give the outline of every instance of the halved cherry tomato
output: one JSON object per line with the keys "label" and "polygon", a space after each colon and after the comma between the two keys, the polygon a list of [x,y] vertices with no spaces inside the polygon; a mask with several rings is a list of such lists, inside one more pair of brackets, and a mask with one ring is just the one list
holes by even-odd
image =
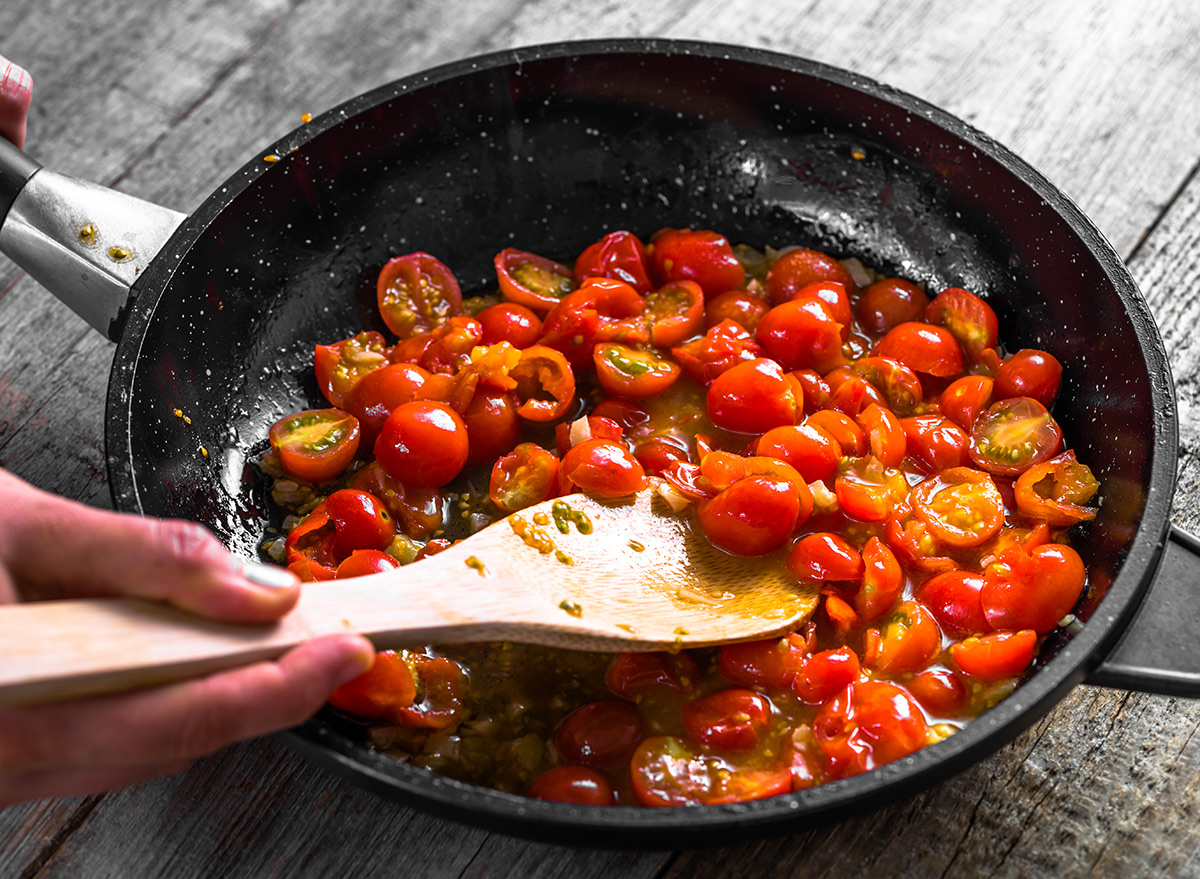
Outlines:
{"label": "halved cherry tomato", "polygon": [[771,307],[771,303],[765,298],[746,290],[729,290],[708,301],[704,309],[704,324],[709,328],[725,320],[733,320],[750,332],[754,332],[763,316]]}
{"label": "halved cherry tomato", "polygon": [[416,683],[412,672],[403,655],[393,650],[383,650],[377,652],[371,666],[366,672],[334,690],[328,701],[339,709],[363,718],[396,717],[399,709],[411,707],[416,695]]}
{"label": "halved cherry tomato", "polygon": [[554,420],[567,413],[575,398],[575,379],[569,363],[559,351],[539,345],[522,350],[519,363],[509,373],[509,377],[518,383],[514,391],[517,404],[517,414],[529,421],[542,422]]}
{"label": "halved cherry tomato", "polygon": [[1062,447],[1062,432],[1054,418],[1040,402],[1028,397],[1017,397],[998,401],[983,412],[976,421],[970,434],[969,455],[976,466],[1000,476],[1018,476],[1026,470],[1058,454]]}
{"label": "halved cherry tomato", "polygon": [[854,372],[860,375],[883,393],[886,398],[888,407],[899,416],[906,416],[921,402],[923,394],[922,386],[919,378],[914,371],[900,362],[883,357],[869,357],[853,361],[849,366]]}
{"label": "halved cherry tomato", "polygon": [[507,247],[494,257],[494,264],[501,292],[506,299],[540,313],[548,311],[576,287],[573,272],[563,265],[535,254]]}
{"label": "halved cherry tomato", "polygon": [[493,467],[490,480],[489,497],[501,512],[511,513],[552,498],[557,494],[559,460],[554,454],[532,442],[518,444],[513,451],[499,459]]}
{"label": "halved cherry tomato", "polygon": [[886,467],[898,467],[903,463],[907,450],[907,439],[900,421],[893,412],[876,404],[871,404],[859,413],[856,420],[866,434],[871,455]]}
{"label": "halved cherry tomato", "polygon": [[787,567],[799,579],[822,581],[856,581],[862,578],[864,571],[863,561],[859,552],[839,535],[831,532],[820,532],[802,537],[793,547],[787,559]]}
{"label": "halved cherry tomato", "polygon": [[633,750],[643,737],[643,723],[637,708],[629,701],[603,700],[584,705],[567,716],[554,737],[555,748],[566,762],[604,769],[617,767],[627,761]]}
{"label": "halved cherry tomato", "polygon": [[505,340],[520,350],[535,345],[542,332],[542,320],[533,310],[526,306],[512,302],[502,302],[483,308],[477,316],[482,328],[482,344],[492,345]]}
{"label": "halved cherry tomato", "polygon": [[755,748],[769,729],[772,712],[771,703],[763,696],[748,689],[732,688],[718,691],[698,700],[685,704],[682,709],[684,725],[689,735],[706,745],[723,750],[749,750]]}
{"label": "halved cherry tomato", "polygon": [[605,392],[613,395],[637,399],[657,395],[672,385],[680,375],[680,367],[674,362],[661,358],[651,351],[642,351],[617,343],[600,343],[593,348],[593,357],[598,379]]}
{"label": "halved cherry tomato", "polygon": [[853,607],[860,622],[865,625],[869,625],[891,611],[904,588],[905,580],[904,574],[892,550],[877,537],[871,537],[860,552],[864,565],[864,572],[860,588],[852,596]]}
{"label": "halved cherry tomato", "polygon": [[699,285],[691,281],[674,281],[645,294],[645,316],[650,329],[650,340],[653,345],[666,348],[678,345],[699,332],[704,325],[705,306],[703,292]]}
{"label": "halved cherry tomato", "polygon": [[949,418],[966,431],[970,431],[977,417],[992,401],[994,380],[986,376],[971,375],[960,378],[951,383],[942,393],[939,400],[941,414]]}
{"label": "halved cherry tomato", "polygon": [[826,408],[831,391],[829,384],[819,373],[811,369],[794,370],[790,373],[800,384],[804,392],[805,410],[810,413]]}
{"label": "halved cherry tomato", "polygon": [[1002,631],[971,637],[951,647],[950,651],[957,665],[965,674],[983,681],[995,681],[1021,674],[1033,663],[1038,634],[1030,628],[1018,631]]}
{"label": "halved cherry tomato", "polygon": [[866,331],[875,335],[883,335],[900,324],[922,320],[929,298],[919,286],[899,278],[887,278],[869,285],[863,292],[856,306],[856,315],[860,324]]}
{"label": "halved cherry tomato", "polygon": [[791,791],[791,768],[780,761],[777,765],[741,767],[731,763],[728,759],[700,751],[679,738],[671,736],[656,736],[645,739],[633,754],[630,772],[635,796],[642,805],[656,807],[695,805],[715,805],[761,799]]}
{"label": "halved cherry tomato", "polygon": [[646,295],[653,287],[648,275],[648,264],[646,250],[639,238],[630,232],[619,230],[607,234],[599,241],[587,247],[575,262],[574,271],[576,282],[581,285],[588,279],[600,277],[618,280],[630,285],[640,294]]}
{"label": "halved cherry tomato", "polygon": [[791,379],[776,361],[766,358],[760,358],[735,365],[716,378],[709,388],[706,400],[707,411],[714,424],[725,429],[738,432],[759,434],[778,426],[795,424],[799,414],[803,411],[802,391],[798,383]]}
{"label": "halved cherry tomato", "polygon": [[538,777],[525,791],[525,796],[541,800],[591,806],[607,806],[616,804],[615,794],[608,780],[600,773],[592,769],[579,766],[564,766],[550,769]]}
{"label": "halved cherry tomato", "polygon": [[949,419],[937,414],[926,414],[899,419],[905,435],[907,454],[931,473],[938,473],[944,470],[961,466],[967,462],[969,439],[967,434],[956,424]]}
{"label": "halved cherry tomato", "polygon": [[858,617],[851,604],[831,589],[827,589],[822,592],[822,603],[821,607],[833,628],[836,638],[840,641],[846,640],[850,631],[859,625]]}
{"label": "halved cherry tomato", "polygon": [[807,483],[828,478],[836,472],[838,462],[842,455],[841,445],[826,431],[807,423],[802,425],[785,425],[768,430],[759,440],[756,447],[756,454],[783,460],[797,470],[803,480]]}
{"label": "halved cherry tomato", "polygon": [[876,347],[876,356],[897,361],[916,371],[939,377],[956,376],[964,371],[963,353],[955,336],[942,327],[920,322],[906,322],[891,329],[880,341]]}
{"label": "halved cherry tomato", "polygon": [[436,487],[444,485],[459,474],[466,462],[469,450],[467,428],[461,417],[446,404],[432,401],[415,401],[397,406],[384,424],[374,447],[377,461],[386,473],[406,484],[421,487]]}
{"label": "halved cherry tomato", "polygon": [[961,715],[967,703],[969,696],[966,686],[959,675],[945,668],[931,668],[916,675],[906,683],[906,687],[911,694],[929,714],[936,718],[951,718]]}
{"label": "halved cherry tomato", "polygon": [[844,646],[839,648],[822,651],[806,657],[792,684],[794,692],[804,701],[810,704],[820,704],[858,680],[861,673],[861,666],[858,656],[851,648]]}
{"label": "halved cherry tomato", "polygon": [[1077,461],[1073,450],[1068,450],[1062,454],[1029,468],[1017,479],[1014,489],[1015,502],[1021,513],[1030,518],[1044,521],[1053,527],[1068,527],[1076,523],[1091,520],[1096,516],[1096,509],[1082,506],[1096,494],[1100,486],[1089,468]]}
{"label": "halved cherry tomato", "polygon": [[442,325],[451,317],[461,313],[462,299],[459,284],[448,267],[435,257],[423,252],[416,252],[391,259],[382,269],[377,282],[377,302],[382,318],[389,329],[402,340],[423,332],[428,332]]}
{"label": "halved cherry tomato", "polygon": [[731,683],[746,687],[755,686],[778,690],[790,689],[793,681],[802,668],[810,647],[803,636],[793,633],[781,638],[730,644],[722,646],[718,663],[718,669],[722,677]]}
{"label": "halved cherry tomato", "polygon": [[1000,399],[1015,397],[1031,397],[1049,408],[1057,396],[1061,384],[1062,367],[1059,361],[1049,353],[1035,349],[1022,349],[1002,362],[995,376],[995,398]]}
{"label": "halved cherry tomato", "polygon": [[340,561],[333,548],[335,533],[333,523],[330,519],[325,503],[321,502],[299,523],[289,532],[285,542],[285,557],[289,569],[305,582],[331,580],[335,578]]}
{"label": "halved cherry tomato", "polygon": [[393,349],[393,359],[417,361],[420,366],[435,374],[453,375],[470,363],[472,353],[482,342],[483,333],[482,326],[476,318],[468,315],[455,315],[429,333],[429,343],[423,346],[419,358],[401,357],[399,353],[406,343],[402,342]]}
{"label": "halved cherry tomato", "polygon": [[861,681],[852,684],[822,705],[813,722],[814,738],[825,759],[826,773],[832,779],[843,778],[859,774],[910,754],[927,744],[927,726],[920,709],[908,693],[896,685],[882,681]]}
{"label": "halved cherry tomato", "polygon": [[[785,544],[796,527],[808,518],[813,506],[812,494],[797,474],[795,480],[766,475],[755,475],[740,479],[708,501],[701,502],[697,511],[700,524],[709,540],[714,544],[738,555],[754,556],[772,552]],[[791,468],[779,461],[781,466]]]}
{"label": "halved cherry tomato", "polygon": [[839,505],[845,515],[861,521],[872,522],[885,522],[896,506],[908,494],[908,484],[901,470],[885,466],[873,456],[843,459],[834,486]]}
{"label": "halved cherry tomato", "polygon": [[967,548],[980,546],[998,533],[1004,522],[1004,503],[1001,495],[990,475],[969,467],[956,467],[945,471],[921,483],[912,490],[910,501],[913,512],[927,525],[935,536],[948,546],[955,548]]}
{"label": "halved cherry tomato", "polygon": [[980,574],[964,571],[947,571],[936,575],[923,583],[915,590],[915,598],[931,612],[944,632],[951,638],[958,639],[990,631],[992,627],[984,613],[980,597],[985,578]]}
{"label": "halved cherry tomato", "polygon": [[745,281],[744,269],[734,254],[730,243],[723,235],[707,230],[663,228],[652,237],[648,251],[653,272],[661,283],[684,280],[694,281],[702,288],[706,297],[713,297],[728,290],[741,288]]}
{"label": "halved cherry tomato", "polygon": [[376,461],[355,472],[348,487],[361,489],[381,499],[393,516],[401,523],[404,533],[418,540],[425,540],[443,524],[443,497],[437,489],[407,485],[385,473]]}
{"label": "halved cherry tomato", "polygon": [[[981,298],[961,288],[948,288],[940,293],[925,309],[925,319],[928,323],[943,327],[951,333],[958,342],[969,362],[974,363],[980,360],[984,350],[994,348],[997,342],[998,324],[994,311]],[[938,375],[930,370],[922,370]]]}
{"label": "halved cherry tomato", "polygon": [[1079,555],[1072,548],[1059,544],[1044,544],[1027,553],[1022,547],[1012,547],[1003,551],[996,560],[984,570],[985,583],[979,595],[987,621],[996,629],[1032,629],[1040,634],[1051,632],[1071,610],[1081,594],[1086,581],[1086,570]]}
{"label": "halved cherry tomato", "polygon": [[395,523],[382,501],[374,495],[359,489],[349,488],[333,492],[324,502],[328,516],[333,524],[335,534],[333,550],[338,559],[344,559],[355,550],[364,549],[384,550],[389,546],[395,535]]}
{"label": "halved cherry tomato", "polygon": [[647,425],[651,417],[648,411],[637,403],[617,398],[606,398],[595,405],[591,411],[591,415],[608,418],[616,422],[627,432]]}
{"label": "halved cherry tomato", "polygon": [[934,535],[926,524],[913,513],[907,501],[900,504],[888,520],[886,534],[888,543],[898,557],[919,571],[934,572],[957,569],[959,565],[954,559],[947,556],[945,547]]}
{"label": "halved cherry tomato", "polygon": [[644,489],[647,483],[645,470],[625,445],[611,440],[593,439],[574,445],[564,456],[559,467],[560,479],[590,494],[606,498],[623,497]]}
{"label": "halved cherry tomato", "polygon": [[631,701],[637,701],[640,695],[652,689],[661,688],[679,693],[690,692],[700,680],[700,672],[695,660],[685,652],[674,654],[658,652],[620,653],[612,660],[606,673],[605,682],[610,692],[617,697]]}
{"label": "halved cherry tomato", "polygon": [[698,384],[707,386],[723,373],[739,363],[763,357],[764,353],[752,333],[733,320],[725,320],[710,328],[704,336],[671,349],[671,354],[689,376]]}
{"label": "halved cherry tomato", "polygon": [[767,276],[766,287],[773,303],[780,304],[795,298],[802,289],[814,283],[833,282],[843,285],[844,291],[854,290],[855,286],[851,275],[839,261],[827,254],[813,249],[798,248],[782,255],[772,266]]}
{"label": "halved cherry tomato", "polygon": [[924,668],[941,650],[942,636],[936,621],[930,612],[920,604],[912,600],[901,602],[895,610],[884,618],[880,627],[868,630],[863,657],[863,663],[883,675],[896,676],[912,673]]}
{"label": "halved cherry tomato", "polygon": [[464,711],[462,692],[465,686],[465,676],[461,666],[448,658],[418,654],[409,654],[409,663],[417,683],[417,692],[411,707],[398,709],[399,721],[404,726],[416,729],[446,729],[456,724]]}
{"label": "halved cherry tomato", "polygon": [[319,483],[335,479],[351,464],[358,449],[360,438],[359,422],[355,417],[339,409],[322,409],[299,412],[279,420],[269,430],[270,444],[279,457],[281,466],[288,475],[307,482]]}
{"label": "halved cherry tomato", "polygon": [[385,572],[401,566],[399,562],[389,554],[380,550],[366,549],[359,549],[351,552],[337,567],[336,579],[344,579]]}
{"label": "halved cherry tomato", "polygon": [[764,315],[756,328],[755,337],[760,345],[787,369],[813,368],[822,374],[846,363],[842,350],[842,326],[827,303],[816,297],[801,297],[775,306]]}
{"label": "halved cherry tomato", "polygon": [[314,369],[318,385],[329,402],[336,408],[347,409],[346,399],[354,385],[365,375],[387,364],[386,341],[380,333],[368,331],[330,345],[319,345],[315,346]]}
{"label": "halved cherry tomato", "polygon": [[642,315],[645,309],[645,300],[630,285],[610,279],[589,279],[577,290],[569,294],[549,311],[544,320],[541,344],[558,350],[575,366],[591,367],[592,346],[597,342],[616,341],[632,345],[646,343],[650,338]]}
{"label": "halved cherry tomato", "polygon": [[877,388],[848,367],[844,366],[830,371],[825,377],[832,391],[826,404],[829,408],[838,410],[852,418],[857,418],[862,411],[873,405],[887,407],[887,400]]}
{"label": "halved cherry tomato", "polygon": [[805,421],[806,425],[828,433],[838,442],[844,455],[856,457],[865,455],[868,447],[866,434],[856,422],[843,413],[830,409],[823,409],[809,415]]}

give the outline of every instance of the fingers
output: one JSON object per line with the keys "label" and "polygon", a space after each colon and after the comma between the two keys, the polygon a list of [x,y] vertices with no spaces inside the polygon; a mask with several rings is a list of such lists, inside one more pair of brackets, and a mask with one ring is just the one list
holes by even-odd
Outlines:
{"label": "fingers", "polygon": [[212,534],[196,523],[138,517],[93,508],[41,491],[0,470],[0,492],[6,501],[0,507],[0,562],[29,598],[63,598],[111,595],[130,595],[165,601],[201,615],[239,622],[263,622],[273,620],[290,610],[299,598],[299,581],[284,569],[244,563],[230,555]]}
{"label": "fingers", "polygon": [[26,133],[26,119],[32,98],[32,81],[28,73],[20,67],[0,56],[0,135],[19,147],[23,147]]}
{"label": "fingers", "polygon": [[275,662],[266,662],[176,685],[121,696],[18,708],[0,708],[0,807],[26,799],[99,790],[176,769],[227,744],[299,724],[316,712],[334,688],[369,669],[374,654],[370,643],[358,636],[323,637],[296,648]]}

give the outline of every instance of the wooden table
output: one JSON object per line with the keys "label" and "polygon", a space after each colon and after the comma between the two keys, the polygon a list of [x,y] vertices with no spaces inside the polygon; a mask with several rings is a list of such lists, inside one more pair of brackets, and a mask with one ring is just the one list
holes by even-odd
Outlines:
{"label": "wooden table", "polygon": [[[1200,345],[1196,345],[1200,293],[1200,11],[1188,0],[963,3],[958,0],[761,2],[754,0],[618,0],[589,4],[547,0],[412,0],[406,3],[327,0],[98,0],[81,6],[60,0],[6,0],[0,7],[0,51],[32,70],[37,89],[28,149],[48,165],[181,210],[191,210],[245,157],[295,126],[303,112],[316,112],[391,79],[470,54],[530,43],[608,36],[695,38],[767,47],[847,67],[905,89],[965,118],[1029,160],[1083,207],[1127,260],[1162,328],[1178,389],[1183,423],[1176,519],[1193,529],[1200,521]],[[964,773],[913,799],[843,823],[768,841],[700,852],[615,853],[529,843],[439,820],[361,791],[309,766],[270,739],[228,748],[179,775],[108,794],[27,804],[0,811],[0,877],[411,876],[949,876],[1200,875],[1200,702],[1081,687],[1017,741]],[[107,506],[101,415],[112,347],[9,262],[0,257],[0,465],[45,488]]]}

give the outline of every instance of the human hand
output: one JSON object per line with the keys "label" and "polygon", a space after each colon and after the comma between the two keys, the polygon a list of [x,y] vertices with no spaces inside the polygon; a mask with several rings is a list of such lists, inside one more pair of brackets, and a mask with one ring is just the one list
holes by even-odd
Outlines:
{"label": "human hand", "polygon": [[25,70],[0,55],[0,136],[8,140],[19,147],[23,147],[26,133],[26,120],[32,98],[32,80]]}
{"label": "human hand", "polygon": [[[333,689],[365,671],[374,659],[370,643],[359,636],[336,636],[314,639],[273,662],[264,662],[182,683],[132,693],[33,706],[0,707],[0,808],[27,800],[105,790],[184,769],[192,760],[230,743],[301,723],[319,708]],[[0,469],[0,605],[22,600],[127,595],[163,601],[206,617],[236,622],[267,622],[286,614],[299,598],[299,582],[286,570],[238,561],[205,528],[190,522],[144,518],[96,509],[43,492]]]}

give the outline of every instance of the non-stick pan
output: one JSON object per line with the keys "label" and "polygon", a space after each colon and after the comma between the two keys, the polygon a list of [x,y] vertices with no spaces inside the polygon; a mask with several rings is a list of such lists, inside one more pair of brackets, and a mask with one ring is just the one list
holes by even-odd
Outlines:
{"label": "non-stick pan", "polygon": [[11,149],[0,172],[0,215],[11,204],[0,245],[118,342],[109,387],[106,436],[112,493],[119,510],[202,520],[235,550],[252,556],[277,519],[254,465],[271,422],[302,405],[321,402],[310,372],[312,345],[379,325],[373,309],[373,279],[388,257],[420,248],[453,266],[465,289],[488,287],[492,255],[506,245],[566,258],[614,228],[649,234],[663,225],[712,228],[752,245],[805,243],[938,288],[960,285],[986,296],[1000,318],[1005,346],[1049,349],[1065,366],[1057,413],[1069,442],[1103,484],[1099,516],[1077,534],[1091,583],[1078,611],[1082,629],[1050,638],[1029,680],[1011,697],[950,739],[870,773],[807,791],[748,804],[669,810],[574,807],[510,797],[408,767],[370,750],[353,730],[324,714],[286,736],[307,757],[376,791],[457,819],[556,842],[661,847],[725,842],[839,818],[928,786],[1009,742],[1081,681],[1180,694],[1200,694],[1200,652],[1191,650],[1199,605],[1189,594],[1200,570],[1195,540],[1169,525],[1177,449],[1176,410],[1167,360],[1151,316],[1119,258],[1077,207],[1028,165],[961,121],[923,102],[857,75],[800,59],[729,46],[637,40],[566,44],[498,53],[412,76],[347,102],[262,150],[187,218],[55,176]]}

